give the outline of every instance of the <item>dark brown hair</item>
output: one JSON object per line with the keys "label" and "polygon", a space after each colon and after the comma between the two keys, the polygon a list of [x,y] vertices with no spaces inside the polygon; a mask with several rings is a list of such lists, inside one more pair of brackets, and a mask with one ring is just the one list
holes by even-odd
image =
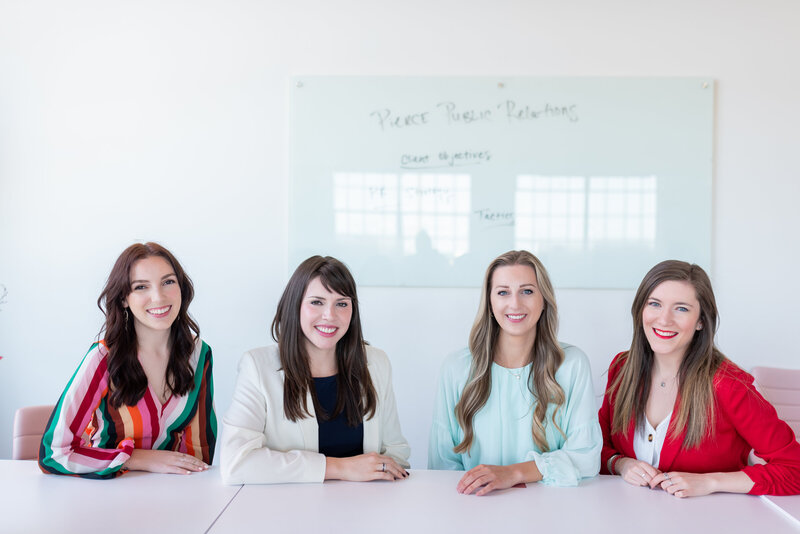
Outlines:
{"label": "dark brown hair", "polygon": [[[337,259],[330,257],[313,256],[301,263],[291,277],[280,299],[271,329],[273,339],[278,343],[281,366],[284,372],[284,413],[292,422],[310,416],[306,402],[307,392],[311,393],[315,411],[323,417],[335,417],[344,411],[349,426],[354,427],[375,414],[377,397],[367,366],[365,342],[363,338],[355,282],[347,267]],[[338,399],[333,414],[325,414],[318,401],[308,362],[308,357],[305,347],[306,338],[300,323],[300,311],[302,300],[309,283],[318,277],[326,289],[352,299],[352,314],[348,330],[336,345]]]}
{"label": "dark brown hair", "polygon": [[686,429],[684,448],[698,446],[705,436],[713,433],[713,424],[715,412],[713,386],[714,377],[719,367],[727,359],[713,344],[718,322],[717,306],[709,277],[703,269],[697,265],[675,260],[667,260],[656,265],[646,274],[637,291],[631,309],[633,321],[633,337],[630,349],[618,359],[617,363],[621,368],[612,384],[608,387],[608,393],[614,397],[612,433],[627,433],[632,419],[639,425],[644,416],[651,385],[654,354],[646,337],[643,325],[643,311],[652,292],[662,283],[668,281],[681,281],[689,283],[694,289],[700,308],[700,329],[695,332],[680,365],[678,373],[678,410],[668,433],[673,439]]}
{"label": "dark brown hair", "polygon": [[166,372],[166,385],[172,394],[180,396],[189,392],[194,384],[194,372],[189,361],[195,346],[195,338],[199,336],[199,327],[187,312],[194,295],[193,283],[177,260],[167,249],[156,243],[149,242],[132,244],[119,256],[97,301],[98,306],[105,315],[106,319],[101,335],[104,331],[104,343],[108,350],[108,366],[110,394],[109,401],[112,406],[135,405],[143,396],[147,388],[147,378],[138,359],[138,343],[131,313],[126,313],[124,302],[131,292],[130,272],[134,263],[145,258],[157,256],[166,260],[172,267],[181,291],[181,306],[177,317],[171,326],[169,341],[170,355]]}
{"label": "dark brown hair", "polygon": [[555,294],[545,267],[532,253],[522,250],[507,252],[494,259],[486,270],[478,313],[470,333],[469,346],[472,357],[470,377],[455,408],[456,417],[464,433],[464,440],[453,449],[457,453],[464,453],[470,450],[474,435],[472,424],[474,417],[487,402],[491,392],[491,372],[496,344],[501,329],[492,313],[491,304],[492,278],[496,269],[503,266],[523,265],[528,266],[534,271],[539,291],[543,297],[544,308],[536,326],[536,334],[530,356],[531,367],[527,382],[529,390],[537,401],[532,420],[532,437],[535,444],[544,452],[549,450],[545,432],[547,407],[552,403],[556,408],[553,412],[552,421],[556,429],[563,433],[554,420],[558,409],[565,401],[564,391],[555,379],[555,373],[566,358],[557,340],[558,318]]}

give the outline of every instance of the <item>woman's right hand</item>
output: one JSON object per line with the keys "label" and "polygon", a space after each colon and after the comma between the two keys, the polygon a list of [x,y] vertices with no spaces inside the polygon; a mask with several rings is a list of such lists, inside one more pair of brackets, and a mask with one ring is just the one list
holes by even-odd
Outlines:
{"label": "woman's right hand", "polygon": [[326,466],[325,479],[335,479],[353,481],[387,480],[391,481],[408,477],[409,473],[390,457],[373,452],[345,458],[326,457]]}
{"label": "woman's right hand", "polygon": [[207,470],[209,466],[202,461],[191,455],[180,452],[161,450],[134,449],[130,457],[124,464],[124,468],[131,470],[136,470],[160,473],[181,474],[190,474],[193,472],[199,472]]}
{"label": "woman's right hand", "polygon": [[625,457],[616,461],[615,469],[623,479],[630,484],[637,486],[648,486],[653,478],[661,472],[649,464],[645,462],[632,458]]}

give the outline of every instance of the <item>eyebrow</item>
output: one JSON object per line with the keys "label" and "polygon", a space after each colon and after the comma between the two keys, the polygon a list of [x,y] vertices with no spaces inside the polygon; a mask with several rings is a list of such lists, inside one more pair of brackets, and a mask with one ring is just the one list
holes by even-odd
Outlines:
{"label": "eyebrow", "polygon": [[[151,281],[147,280],[132,280],[130,283],[131,285],[141,283],[148,283]],[[175,273],[170,273],[163,276],[162,276],[161,280],[164,280],[172,276],[176,277]]]}
{"label": "eyebrow", "polygon": [[[537,287],[535,284],[531,283],[524,283],[526,284],[522,284],[518,287],[526,287],[528,286],[533,287]],[[496,288],[511,288],[509,287],[511,286],[498,284],[499,285],[493,286]]]}
{"label": "eyebrow", "polygon": [[[694,307],[694,304],[683,302],[675,302],[674,305],[679,305],[683,306]],[[660,303],[662,303],[663,302],[659,299],[654,297],[649,297],[648,301],[649,300],[656,301]]]}
{"label": "eyebrow", "polygon": [[[310,295],[309,295],[305,298],[308,299],[326,300],[326,297]],[[339,301],[348,300],[353,300],[351,299],[353,298],[344,296],[337,299],[335,300]]]}

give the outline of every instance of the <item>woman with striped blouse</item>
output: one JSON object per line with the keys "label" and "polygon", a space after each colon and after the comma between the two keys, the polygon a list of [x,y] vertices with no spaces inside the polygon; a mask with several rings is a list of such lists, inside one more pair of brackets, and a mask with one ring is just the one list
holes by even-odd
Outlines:
{"label": "woman with striped blouse", "polygon": [[137,244],[127,248],[119,257],[98,300],[98,305],[105,314],[104,339],[93,344],[67,385],[50,418],[40,446],[39,465],[43,472],[92,478],[113,478],[128,470],[183,474],[205,471],[212,462],[217,430],[213,401],[212,360],[211,350],[199,337],[199,328],[187,312],[194,293],[192,282],[173,255],[156,243]]}

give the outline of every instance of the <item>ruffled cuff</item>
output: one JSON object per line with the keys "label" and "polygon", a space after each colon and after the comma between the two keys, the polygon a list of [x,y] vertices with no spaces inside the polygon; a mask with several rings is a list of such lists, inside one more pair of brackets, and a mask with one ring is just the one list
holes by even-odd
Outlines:
{"label": "ruffled cuff", "polygon": [[579,482],[576,469],[569,460],[562,455],[551,453],[538,453],[534,451],[530,451],[527,455],[525,461],[534,461],[543,478],[541,482],[546,485],[559,486],[577,486]]}

